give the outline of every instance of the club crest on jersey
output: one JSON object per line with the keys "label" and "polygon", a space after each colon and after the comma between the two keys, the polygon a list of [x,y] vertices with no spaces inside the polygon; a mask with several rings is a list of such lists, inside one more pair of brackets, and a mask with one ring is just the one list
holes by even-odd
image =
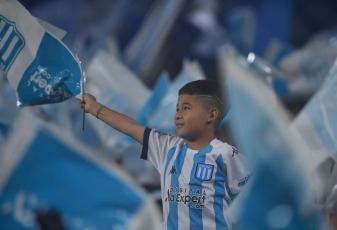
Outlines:
{"label": "club crest on jersey", "polygon": [[198,179],[202,181],[210,181],[212,178],[213,170],[214,166],[209,164],[205,164],[199,163],[198,162],[195,175],[196,179]]}

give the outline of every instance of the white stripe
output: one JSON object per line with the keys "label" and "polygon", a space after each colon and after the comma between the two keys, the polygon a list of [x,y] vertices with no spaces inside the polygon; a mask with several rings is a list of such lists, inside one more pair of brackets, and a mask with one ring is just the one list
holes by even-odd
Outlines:
{"label": "white stripe", "polygon": [[204,166],[202,170],[203,170],[202,178],[201,179],[205,180],[206,179],[205,175],[206,177],[207,168],[205,167]]}
{"label": "white stripe", "polygon": [[[179,185],[183,185],[183,187],[184,191],[180,194],[184,196],[189,194],[189,185],[191,174],[191,173],[193,166],[193,162],[195,151],[188,149],[186,155],[184,162],[179,179]],[[178,225],[179,229],[188,229],[190,228],[189,207],[188,203],[184,204],[182,203],[178,203]],[[186,189],[186,193],[185,194],[185,189]]]}
{"label": "white stripe", "polygon": [[2,49],[11,33],[13,32],[13,28],[11,25],[0,42],[0,50]]}
{"label": "white stripe", "polygon": [[[212,171],[211,169],[206,170],[208,171],[207,176],[207,178],[205,179],[209,180],[211,175],[210,175]],[[213,169],[213,171],[214,171],[214,170]]]}
{"label": "white stripe", "polygon": [[198,167],[197,177],[200,178],[201,171],[202,171],[201,167]]}
{"label": "white stripe", "polygon": [[9,47],[7,49],[2,55],[2,58],[5,62],[7,59],[10,55],[14,47],[17,43],[19,40],[20,39],[16,36],[14,36],[14,37],[10,43]]}
{"label": "white stripe", "polygon": [[4,28],[4,27],[6,24],[4,20],[0,20],[0,34]]}
{"label": "white stripe", "polygon": [[[168,165],[166,172],[166,176],[164,173],[165,173],[165,168],[166,167],[162,167],[161,184],[162,195],[163,213],[163,218],[165,223],[167,220],[168,215],[169,211],[169,201],[165,202],[165,199],[168,198],[167,195],[168,193],[166,192],[170,189],[171,183],[171,179],[172,175],[170,172],[170,171],[177,156],[177,152],[181,151],[180,150],[179,146],[177,146],[176,150]],[[164,163],[164,166],[166,165],[167,159],[166,160]],[[165,180],[164,182],[164,178],[165,176]]]}

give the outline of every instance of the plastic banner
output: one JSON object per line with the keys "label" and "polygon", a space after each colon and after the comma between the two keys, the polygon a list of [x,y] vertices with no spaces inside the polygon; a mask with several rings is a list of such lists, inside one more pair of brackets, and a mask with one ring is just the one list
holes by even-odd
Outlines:
{"label": "plastic banner", "polygon": [[[143,84],[139,78],[115,57],[109,53],[103,50],[102,50],[96,54],[89,64],[86,72],[87,76],[86,85],[86,92],[94,95],[99,102],[110,108],[133,118],[136,116],[148,99],[150,95],[150,90]],[[94,128],[98,134],[101,141],[105,147],[110,148],[118,146],[123,146],[125,143],[126,136],[101,122],[99,124],[94,116],[88,116],[88,121],[93,120]]]}
{"label": "plastic banner", "polygon": [[67,229],[71,230],[84,229],[129,229],[158,230],[160,224],[157,208],[152,200],[148,198],[142,189],[135,185],[132,179],[114,163],[98,156],[78,142],[59,127],[46,122],[37,117],[32,113],[30,108],[25,108],[16,122],[12,131],[0,153],[0,229],[41,229],[42,221],[49,221],[52,226],[64,226],[56,229]]}
{"label": "plastic banner", "polygon": [[290,116],[277,99],[273,90],[260,79],[253,77],[249,71],[240,65],[239,59],[233,55],[228,55],[226,61],[226,67],[230,69],[231,88],[229,97],[233,114],[231,126],[240,152],[246,154],[254,170],[253,178],[245,191],[236,198],[229,212],[238,229],[288,229],[323,229],[321,215],[316,208],[313,202],[313,198],[315,194],[315,179],[310,173],[313,167],[311,160],[305,157],[307,149],[303,142],[298,142],[293,133],[289,132]]}
{"label": "plastic banner", "polygon": [[[337,107],[336,103],[337,95],[337,61],[327,76],[325,81],[315,95],[313,96],[293,122],[293,126],[297,127],[304,139],[308,139],[308,145],[318,154],[325,155],[323,154],[335,155],[337,152]],[[309,132],[313,135],[308,135]]]}
{"label": "plastic banner", "polygon": [[63,101],[71,97],[81,93],[81,69],[70,50],[59,40],[50,33],[46,31],[30,13],[16,0],[0,0],[0,51],[2,67],[7,76],[9,82],[16,92],[17,98],[17,105],[21,107],[26,106],[50,103],[55,103]]}
{"label": "plastic banner", "polygon": [[149,73],[151,69],[156,63],[159,55],[161,51],[166,38],[173,26],[187,1],[185,0],[173,0],[171,1],[156,1],[153,7],[149,13],[147,18],[137,34],[134,37],[130,43],[126,48],[124,53],[125,59],[129,66],[138,73],[142,73],[145,78],[145,82],[151,82],[153,79],[149,79],[151,75]]}
{"label": "plastic banner", "polygon": [[170,82],[167,74],[163,74],[156,83],[154,87],[151,95],[146,103],[138,114],[136,119],[141,125],[146,126],[148,125],[148,120],[151,116],[156,110],[162,101],[166,94],[168,90]]}

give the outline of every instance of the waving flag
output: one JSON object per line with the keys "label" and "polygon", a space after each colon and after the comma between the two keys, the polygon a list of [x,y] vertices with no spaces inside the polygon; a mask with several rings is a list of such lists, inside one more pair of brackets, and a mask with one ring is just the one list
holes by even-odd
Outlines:
{"label": "waving flag", "polygon": [[0,149],[3,144],[4,144],[6,140],[6,136],[7,136],[11,129],[11,127],[19,113],[20,109],[15,106],[15,96],[14,92],[8,82],[1,82],[0,80],[0,111],[2,111],[0,114]]}
{"label": "waving flag", "polygon": [[[336,103],[337,95],[337,60],[325,78],[326,79],[318,91],[314,94],[310,100],[294,120],[291,126],[292,130],[297,130],[299,137],[305,141],[308,147],[314,154],[311,154],[312,161],[323,162],[318,173],[321,174],[322,179],[321,194],[319,194],[318,199],[330,203],[325,205],[337,204],[336,196],[333,196],[333,186],[335,186],[337,181],[337,173],[335,165],[337,150],[337,107]],[[331,192],[329,201],[326,201],[327,195],[328,197]]]}
{"label": "waving flag", "polygon": [[[86,91],[96,97],[99,102],[112,109],[131,117],[135,117],[136,115],[141,109],[150,95],[150,91],[139,78],[138,76],[131,71],[116,57],[110,53],[104,50],[100,50],[92,59],[89,64],[86,72],[88,77],[86,83]],[[88,121],[93,120],[94,128],[98,134],[104,146],[111,148],[126,144],[125,143],[126,136],[103,123],[97,122],[97,119],[93,116],[88,116]]]}
{"label": "waving flag", "polygon": [[240,64],[241,60],[234,55],[227,55],[226,64],[231,81],[230,100],[233,114],[232,121],[232,129],[240,150],[247,155],[254,169],[254,176],[246,190],[236,198],[231,208],[230,213],[239,230],[244,229],[282,229],[286,230],[305,229],[323,229],[321,216],[313,202],[313,197],[315,190],[313,177],[309,181],[309,173],[311,168],[310,159],[306,159],[303,154],[307,149],[303,143],[299,142],[289,130],[290,117],[277,99],[273,90],[265,84],[262,80],[255,77]]}
{"label": "waving flag", "polygon": [[21,107],[25,106],[60,102],[81,93],[81,70],[80,66],[68,48],[52,34],[46,31],[42,25],[16,0],[0,0],[0,54],[2,67],[12,87],[16,90],[17,100],[17,105]]}
{"label": "waving flag", "polygon": [[45,219],[50,219],[56,224],[70,230],[89,229],[95,230],[104,229],[129,229],[158,230],[160,223],[157,208],[154,203],[133,181],[127,174],[111,161],[99,157],[74,139],[74,137],[65,132],[57,125],[49,123],[34,115],[31,108],[24,108],[14,126],[4,146],[0,150],[0,229],[19,229],[26,230],[41,229],[37,227]]}
{"label": "waving flag", "polygon": [[[312,148],[318,153],[322,155],[326,154],[333,155],[337,153],[337,107],[336,103],[337,95],[337,62],[335,62],[329,73],[326,77],[326,79],[322,86],[306,105],[304,108],[296,118],[293,123],[293,126],[297,127],[302,135],[308,138],[312,138],[308,141],[308,145]],[[317,138],[313,139],[312,135],[310,136],[306,134],[313,133]]]}
{"label": "waving flag", "polygon": [[141,124],[146,127],[148,123],[148,121],[152,113],[154,113],[162,101],[164,97],[165,97],[169,87],[170,82],[169,81],[169,76],[165,73],[158,79],[154,87],[153,86],[153,91],[151,95],[148,100],[138,114],[136,120]]}

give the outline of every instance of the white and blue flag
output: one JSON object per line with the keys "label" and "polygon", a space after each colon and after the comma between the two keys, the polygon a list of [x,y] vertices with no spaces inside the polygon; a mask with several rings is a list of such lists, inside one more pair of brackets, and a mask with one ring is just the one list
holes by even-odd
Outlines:
{"label": "white and blue flag", "polygon": [[144,126],[147,126],[152,114],[155,113],[155,112],[160,105],[163,99],[166,95],[169,88],[170,83],[169,81],[169,77],[166,73],[162,74],[159,79],[156,83],[152,90],[152,93],[148,100],[138,114],[136,118],[137,122]]}
{"label": "white and blue flag", "polygon": [[47,122],[33,114],[31,108],[24,108],[14,126],[5,144],[0,150],[0,229],[18,229],[27,230],[40,229],[38,218],[45,215],[54,216],[53,220],[68,230],[89,229],[95,230],[104,229],[130,229],[159,230],[160,222],[157,208],[142,189],[138,187],[128,175],[115,164],[105,158],[99,157],[91,149],[75,140],[69,133],[65,133],[61,127]]}
{"label": "white and blue flag", "polygon": [[52,34],[45,30],[41,24],[16,0],[0,0],[0,54],[2,67],[7,76],[9,82],[16,92],[17,98],[17,105],[20,107],[26,106],[60,102],[81,93],[81,68],[71,52],[65,45]]}
{"label": "white and blue flag", "polygon": [[[302,110],[297,116],[291,124],[291,128],[293,131],[298,133],[298,137],[304,141],[310,150],[310,158],[315,162],[320,162],[321,166],[317,172],[321,178],[321,189],[318,195],[317,200],[323,204],[327,202],[327,198],[336,184],[337,180],[337,173],[335,165],[337,150],[337,107],[336,103],[337,95],[337,63],[336,61],[325,78],[326,79],[320,88],[312,97]],[[336,204],[336,198],[334,198],[328,202]]]}
{"label": "white and blue flag", "polygon": [[[148,99],[150,95],[150,91],[139,78],[139,77],[127,68],[117,57],[102,49],[94,57],[89,64],[86,72],[87,76],[86,87],[86,91],[96,97],[98,101],[111,109],[115,110],[135,119],[136,116]],[[93,116],[89,116],[87,120],[94,120],[94,127],[103,145],[110,149],[119,146],[124,146],[126,137],[125,135],[115,130],[101,122],[97,122],[97,119]]]}
{"label": "white and blue flag", "polygon": [[[329,74],[325,77],[326,79],[319,90],[316,93],[310,100],[296,118],[292,124],[298,129],[300,134],[306,139],[308,139],[307,144],[318,154],[325,156],[325,154],[334,155],[337,153],[337,107],[336,103],[337,95],[337,61],[330,70]],[[311,132],[311,136],[307,134]]]}
{"label": "white and blue flag", "polygon": [[273,90],[260,79],[255,77],[240,63],[239,58],[234,55],[227,55],[225,64],[228,69],[228,75],[231,79],[230,101],[232,108],[232,129],[240,151],[247,155],[253,167],[254,173],[253,179],[245,191],[237,197],[229,211],[239,230],[249,229],[253,230],[264,229],[323,229],[321,214],[315,207],[313,197],[315,192],[314,179],[310,173],[313,167],[310,163],[310,159],[305,159],[303,154],[307,149],[303,143],[299,142],[289,130],[290,116],[279,102]]}

